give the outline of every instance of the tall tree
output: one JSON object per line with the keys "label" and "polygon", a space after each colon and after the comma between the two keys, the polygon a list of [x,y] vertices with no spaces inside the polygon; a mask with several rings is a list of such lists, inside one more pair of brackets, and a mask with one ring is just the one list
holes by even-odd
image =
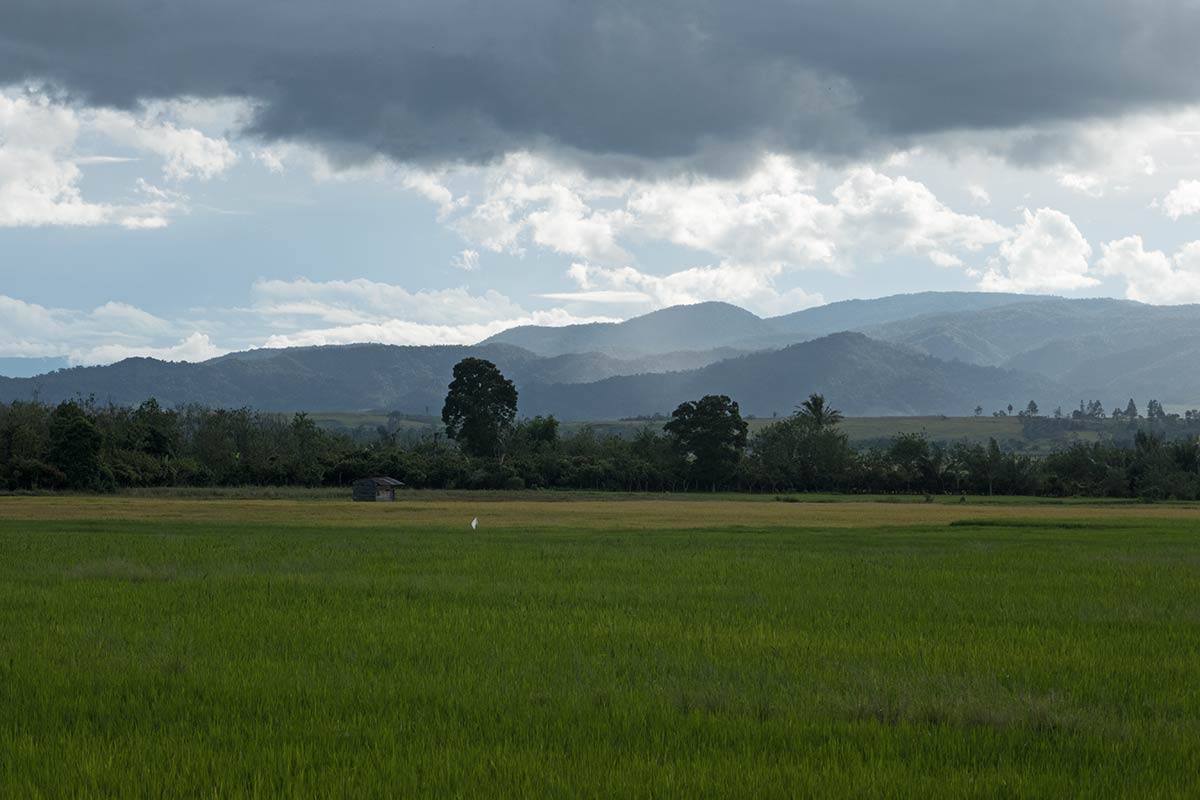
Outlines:
{"label": "tall tree", "polygon": [[512,381],[507,380],[493,362],[476,358],[465,358],[453,367],[453,375],[442,412],[442,419],[446,426],[447,435],[458,442],[465,452],[477,456],[501,456],[505,436],[512,428],[517,410],[518,393]]}
{"label": "tall tree", "polygon": [[691,461],[690,471],[697,481],[707,484],[715,491],[717,484],[731,477],[746,446],[748,426],[741,416],[738,404],[725,395],[708,395],[697,401],[689,401],[678,406],[664,428],[679,454]]}
{"label": "tall tree", "polygon": [[137,445],[142,451],[159,458],[168,459],[174,456],[179,446],[179,432],[176,412],[162,409],[156,399],[150,398],[140,405],[132,414],[132,421],[137,432]]}
{"label": "tall tree", "polygon": [[842,421],[843,417],[842,413],[828,404],[822,394],[813,392],[796,410],[795,415],[810,422],[818,428],[822,428],[836,425]]}
{"label": "tall tree", "polygon": [[323,456],[327,450],[327,437],[306,413],[301,412],[294,415],[289,428],[291,434],[290,463],[288,467],[288,480],[308,486],[319,485],[326,468]]}
{"label": "tall tree", "polygon": [[933,451],[926,433],[900,433],[891,443],[887,451],[887,457],[895,469],[898,478],[904,485],[905,492],[911,490],[913,483],[927,476]]}
{"label": "tall tree", "polygon": [[1139,412],[1133,398],[1130,398],[1125,410],[1124,415],[1127,418],[1131,420],[1137,419]]}
{"label": "tall tree", "polygon": [[96,488],[100,478],[100,458],[102,446],[102,435],[85,409],[76,402],[66,401],[56,407],[49,417],[49,453],[51,463],[64,473],[71,488],[85,489]]}

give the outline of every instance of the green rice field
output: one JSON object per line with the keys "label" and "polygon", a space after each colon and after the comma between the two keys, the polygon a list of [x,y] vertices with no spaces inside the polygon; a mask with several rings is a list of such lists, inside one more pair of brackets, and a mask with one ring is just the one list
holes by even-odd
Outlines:
{"label": "green rice field", "polygon": [[391,504],[357,504],[335,499],[211,499],[199,497],[0,497],[0,797],[1151,797],[1200,797],[1200,506],[1127,504],[808,502],[760,500],[438,495]]}

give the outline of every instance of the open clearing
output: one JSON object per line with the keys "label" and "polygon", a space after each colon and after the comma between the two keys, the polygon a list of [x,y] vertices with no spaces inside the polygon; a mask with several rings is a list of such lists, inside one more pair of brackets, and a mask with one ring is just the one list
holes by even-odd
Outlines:
{"label": "open clearing", "polygon": [[431,495],[382,506],[325,500],[215,500],[126,497],[0,497],[0,796],[336,795],[341,796],[798,796],[1197,796],[1200,785],[1200,506],[1099,504],[850,502],[784,503],[750,499],[505,499]]}

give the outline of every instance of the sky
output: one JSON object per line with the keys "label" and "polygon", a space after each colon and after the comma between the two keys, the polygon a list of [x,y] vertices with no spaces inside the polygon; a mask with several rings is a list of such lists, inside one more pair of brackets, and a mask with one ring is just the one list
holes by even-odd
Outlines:
{"label": "sky", "polygon": [[926,290],[974,290],[1117,297],[1158,304],[1200,303],[1200,4],[1193,0],[1060,0],[1056,2],[693,0],[682,2],[535,0],[493,2],[78,0],[0,0],[0,375],[31,365],[102,364],[137,355],[191,362],[242,349],[371,341],[398,344],[472,343],[512,325],[617,320],[676,304],[720,299],[769,317],[832,301]]}

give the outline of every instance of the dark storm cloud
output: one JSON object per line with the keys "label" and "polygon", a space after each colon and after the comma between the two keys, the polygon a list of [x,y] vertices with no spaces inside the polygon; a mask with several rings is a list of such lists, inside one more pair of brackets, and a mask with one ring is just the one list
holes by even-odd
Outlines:
{"label": "dark storm cloud", "polygon": [[1200,4],[1193,1],[1088,0],[959,2],[949,0],[806,2],[723,0],[654,3],[547,0],[401,2],[304,0],[0,0],[0,82],[46,79],[92,103],[127,106],[141,99],[189,95],[246,95],[261,100],[256,133],[320,143],[349,160],[377,152],[408,161],[483,160],[517,147],[549,146],[594,156],[657,160],[736,151],[749,144],[793,151],[852,153],[917,135],[963,128],[1002,128],[1200,100]]}

